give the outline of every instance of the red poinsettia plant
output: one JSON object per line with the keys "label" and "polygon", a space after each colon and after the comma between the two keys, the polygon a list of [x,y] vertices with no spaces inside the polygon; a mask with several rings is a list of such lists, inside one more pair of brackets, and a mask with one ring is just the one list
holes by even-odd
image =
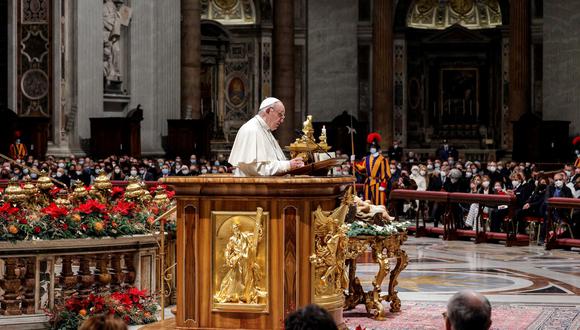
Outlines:
{"label": "red poinsettia plant", "polygon": [[[173,204],[173,191],[163,191],[167,197],[167,202],[161,204],[151,199],[135,200],[124,199],[124,188],[114,186],[110,194],[96,196],[89,194],[80,199],[72,199],[72,206],[54,203],[59,195],[60,189],[56,188],[48,195],[43,207],[36,207],[25,204],[14,204],[0,201],[0,241],[14,241],[32,239],[54,239],[100,237],[116,237],[126,235],[143,234],[158,231],[159,222],[155,219]],[[175,230],[174,217],[166,221],[166,231],[171,233]],[[156,191],[158,186],[154,186],[151,190]]]}
{"label": "red poinsettia plant", "polygon": [[96,315],[107,314],[112,314],[121,319],[129,325],[151,323],[156,321],[156,314],[158,307],[155,297],[150,295],[144,290],[139,290],[136,288],[130,288],[122,291],[93,293],[83,298],[77,294],[70,297],[65,301],[64,306],[57,307],[51,311],[46,312],[54,329],[76,329],[85,320]]}

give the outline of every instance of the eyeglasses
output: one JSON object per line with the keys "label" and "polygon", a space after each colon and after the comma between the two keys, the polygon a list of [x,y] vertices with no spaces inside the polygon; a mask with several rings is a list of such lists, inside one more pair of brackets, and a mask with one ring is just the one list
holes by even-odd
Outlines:
{"label": "eyeglasses", "polygon": [[277,111],[274,108],[274,107],[269,108],[273,111],[272,112],[276,113],[277,114],[279,118],[283,119],[285,118],[285,114]]}

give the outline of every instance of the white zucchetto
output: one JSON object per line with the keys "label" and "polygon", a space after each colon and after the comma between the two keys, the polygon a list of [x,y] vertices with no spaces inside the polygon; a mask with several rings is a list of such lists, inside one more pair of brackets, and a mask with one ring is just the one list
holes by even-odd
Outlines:
{"label": "white zucchetto", "polygon": [[268,97],[262,101],[260,105],[259,110],[261,110],[271,106],[277,102],[282,102],[278,99],[273,97]]}

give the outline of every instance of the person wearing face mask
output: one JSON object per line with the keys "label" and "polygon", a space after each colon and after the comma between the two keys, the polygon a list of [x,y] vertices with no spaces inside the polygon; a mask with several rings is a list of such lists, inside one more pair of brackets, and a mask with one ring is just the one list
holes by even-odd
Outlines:
{"label": "person wearing face mask", "polygon": [[122,181],[125,179],[125,175],[121,170],[120,166],[116,165],[118,166],[115,166],[111,175],[111,177],[110,179],[114,181]]}
{"label": "person wearing face mask", "polygon": [[450,146],[447,140],[443,140],[441,146],[437,149],[435,155],[436,153],[437,159],[438,159],[442,161],[447,161],[450,157],[454,159],[458,159],[458,153],[456,149],[454,147]]}
{"label": "person wearing face mask", "polygon": [[[550,198],[554,197],[573,198],[572,191],[564,183],[564,178],[562,173],[556,173],[553,178],[554,180],[553,184],[549,185],[546,191],[545,196],[546,201]],[[569,210],[565,209],[555,209],[553,213],[553,220],[558,224],[562,221],[569,220]]]}
{"label": "person wearing face mask", "polygon": [[355,163],[355,168],[358,172],[366,175],[366,179],[364,183],[364,200],[370,200],[373,205],[386,205],[388,182],[391,176],[391,170],[388,159],[380,153],[380,148],[381,136],[377,133],[370,133],[367,137],[367,142],[369,145],[369,154],[361,162]]}
{"label": "person wearing face mask", "polygon": [[[514,214],[521,210],[528,199],[532,193],[533,188],[528,184],[524,180],[523,174],[519,173],[515,173],[510,176],[511,184],[512,189],[508,190],[507,194],[515,197],[516,199],[515,204],[512,206]],[[492,232],[500,232],[503,223],[510,210],[507,208],[500,208],[491,214],[491,222],[490,226]],[[517,228],[521,234],[525,233],[525,227]],[[513,220],[516,221],[515,217]]]}
{"label": "person wearing face mask", "polygon": [[26,146],[22,143],[20,139],[21,133],[19,130],[14,133],[15,137],[15,142],[9,146],[9,154],[12,159],[17,160],[24,160],[26,157],[28,153]]}
{"label": "person wearing face mask", "polygon": [[171,169],[170,171],[168,164],[167,166],[166,164],[162,166],[161,171],[161,177],[165,178],[171,175]]}
{"label": "person wearing face mask", "polygon": [[414,165],[411,169],[411,173],[410,178],[415,181],[415,183],[417,187],[416,191],[426,191],[427,189],[427,182],[425,177],[426,173],[424,169],[422,171],[418,166]]}
{"label": "person wearing face mask", "polygon": [[182,165],[180,169],[179,173],[176,173],[177,176],[190,176],[190,172],[188,167],[186,165]]}
{"label": "person wearing face mask", "polygon": [[392,160],[397,160],[395,161],[399,162],[402,160],[403,154],[403,149],[400,145],[400,141],[394,140],[392,146],[388,149],[387,153],[387,157]]}
{"label": "person wearing face mask", "polygon": [[[526,217],[530,216],[535,217],[546,217],[545,198],[546,190],[547,192],[548,183],[546,178],[542,178],[538,180],[538,183],[534,190],[521,209],[516,211],[515,215],[515,219],[518,225],[520,233],[523,233],[526,226],[527,226]],[[542,227],[540,235],[540,241],[543,241],[545,234],[545,229]],[[546,223],[546,219],[544,219],[544,223]]]}
{"label": "person wearing face mask", "polygon": [[55,174],[54,179],[58,180],[60,182],[55,182],[55,186],[57,186],[61,188],[68,189],[68,187],[70,187],[71,182],[70,178],[65,172],[63,168],[58,168]]}
{"label": "person wearing face mask", "polygon": [[155,179],[154,174],[147,170],[147,166],[145,165],[143,165],[139,167],[139,172],[138,174],[140,178],[144,181],[154,181]]}

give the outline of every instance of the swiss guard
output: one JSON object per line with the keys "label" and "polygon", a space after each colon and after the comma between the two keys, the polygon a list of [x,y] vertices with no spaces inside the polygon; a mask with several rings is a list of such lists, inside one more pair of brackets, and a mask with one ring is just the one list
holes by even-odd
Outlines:
{"label": "swiss guard", "polygon": [[385,205],[387,196],[387,186],[391,173],[388,159],[381,154],[380,149],[381,136],[377,133],[370,133],[367,137],[367,142],[369,145],[369,154],[361,162],[355,163],[355,167],[358,172],[366,174],[367,177],[364,184],[364,200],[370,200],[373,205]]}
{"label": "swiss guard", "polygon": [[21,143],[20,139],[21,133],[19,130],[14,133],[15,137],[15,141],[14,143],[10,145],[9,150],[10,157],[15,160],[19,159],[20,160],[24,160],[27,155],[28,155],[28,151],[25,145]]}

